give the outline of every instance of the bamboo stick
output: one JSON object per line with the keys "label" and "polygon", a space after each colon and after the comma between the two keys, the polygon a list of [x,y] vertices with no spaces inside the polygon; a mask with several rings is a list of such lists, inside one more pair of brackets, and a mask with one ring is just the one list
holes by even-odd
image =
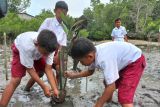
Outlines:
{"label": "bamboo stick", "polygon": [[160,33],[159,31],[158,38],[158,48],[160,48]]}
{"label": "bamboo stick", "polygon": [[6,80],[8,80],[8,76],[7,63],[7,45],[6,38],[6,34],[5,31],[3,35],[4,37],[4,58],[5,58],[4,62],[4,66],[5,70]]}

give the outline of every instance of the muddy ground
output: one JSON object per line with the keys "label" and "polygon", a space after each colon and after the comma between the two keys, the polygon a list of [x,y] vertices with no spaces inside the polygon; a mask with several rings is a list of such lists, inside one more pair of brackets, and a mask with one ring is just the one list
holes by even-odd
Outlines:
{"label": "muddy ground", "polygon": [[[136,92],[134,99],[134,103],[135,107],[160,107],[160,51],[159,47],[155,46],[154,46],[149,49],[148,49],[144,46],[140,46],[142,49],[147,61],[147,66],[145,70],[139,85]],[[58,105],[53,105],[53,107],[93,107],[93,106],[96,101],[101,95],[104,89],[103,82],[103,76],[101,71],[97,70],[96,71],[93,76],[91,76],[87,78],[81,78],[72,80],[68,79],[67,82],[67,89],[66,87],[67,93],[66,102],[62,104]],[[43,93],[42,89],[36,84],[34,86],[31,91],[32,92],[27,92],[23,91],[24,88],[26,83],[30,77],[27,74],[27,76],[23,78],[21,84],[16,90],[8,106],[9,107],[51,107],[50,103],[50,98],[46,98]],[[3,55],[0,55],[0,98],[1,96],[3,91],[8,81],[5,80],[5,76],[3,64]],[[105,105],[104,107],[120,107],[120,106],[117,100],[117,92],[118,91],[114,92],[113,101],[110,103]],[[68,65],[68,69],[71,69],[72,62],[71,58],[69,58]],[[8,66],[9,78],[10,76],[10,63],[8,60]],[[87,67],[85,67],[79,64],[78,67],[82,69],[87,69]],[[44,80],[47,85],[48,83],[46,77],[41,78]]]}

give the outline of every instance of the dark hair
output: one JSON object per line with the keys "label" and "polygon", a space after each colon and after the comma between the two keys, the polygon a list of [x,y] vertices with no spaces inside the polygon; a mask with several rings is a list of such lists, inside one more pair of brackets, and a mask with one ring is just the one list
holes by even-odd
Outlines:
{"label": "dark hair", "polygon": [[58,44],[57,39],[55,35],[52,31],[46,30],[42,30],[39,34],[37,38],[38,45],[43,48],[47,50],[46,51],[50,53],[54,51],[58,48]]}
{"label": "dark hair", "polygon": [[80,38],[76,40],[75,40],[71,48],[71,55],[73,59],[83,58],[84,56],[93,51],[96,51],[96,49],[93,44],[89,39],[84,38]]}
{"label": "dark hair", "polygon": [[60,8],[64,9],[68,11],[68,6],[66,2],[62,1],[58,1],[55,6],[55,9]]}
{"label": "dark hair", "polygon": [[116,21],[114,22],[121,21],[121,18],[118,18],[114,20]]}

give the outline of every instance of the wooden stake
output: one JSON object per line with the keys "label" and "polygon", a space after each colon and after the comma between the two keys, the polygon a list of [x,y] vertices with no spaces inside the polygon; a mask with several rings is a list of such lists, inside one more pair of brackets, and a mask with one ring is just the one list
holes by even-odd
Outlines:
{"label": "wooden stake", "polygon": [[88,89],[88,77],[86,77],[86,93]]}
{"label": "wooden stake", "polygon": [[4,37],[4,58],[5,58],[4,62],[4,66],[5,70],[6,80],[8,80],[8,75],[7,62],[7,47],[6,38],[6,34],[5,31],[3,35]]}
{"label": "wooden stake", "polygon": [[160,45],[160,33],[159,31],[158,38],[158,51],[159,53]]}

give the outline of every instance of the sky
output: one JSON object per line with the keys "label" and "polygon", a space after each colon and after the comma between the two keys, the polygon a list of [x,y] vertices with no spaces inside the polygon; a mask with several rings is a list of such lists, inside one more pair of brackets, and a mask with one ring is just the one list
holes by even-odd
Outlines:
{"label": "sky", "polygon": [[[34,16],[39,14],[40,13],[42,9],[46,9],[46,10],[48,9],[53,11],[54,7],[55,7],[55,3],[60,0],[31,0],[31,4],[29,8],[27,8],[26,12],[29,14]],[[74,17],[78,17],[82,15],[83,14],[83,10],[88,7],[90,6],[90,0],[64,0],[68,5],[69,10],[68,13],[70,16]],[[107,3],[110,1],[108,0],[101,0],[102,3]]]}

